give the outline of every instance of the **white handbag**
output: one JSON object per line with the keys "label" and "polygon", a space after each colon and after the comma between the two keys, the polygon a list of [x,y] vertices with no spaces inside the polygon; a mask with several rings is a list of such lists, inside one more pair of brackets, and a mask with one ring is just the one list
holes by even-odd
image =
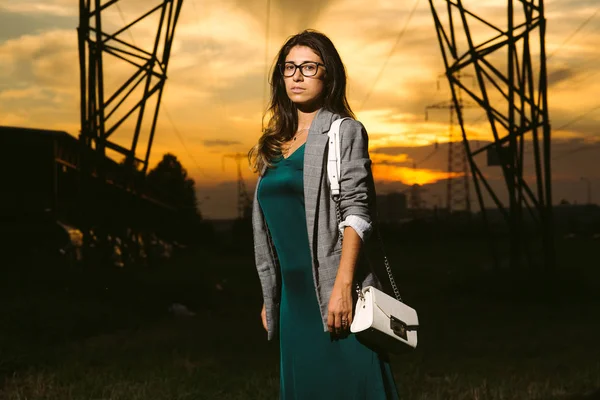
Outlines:
{"label": "white handbag", "polygon": [[[397,287],[395,283],[387,257],[383,252],[385,265],[395,297],[390,296],[373,286],[368,286],[364,288],[357,287],[358,298],[352,323],[349,330],[355,334],[358,340],[375,350],[394,353],[400,353],[417,347],[417,332],[419,324],[417,312],[402,301]],[[340,186],[339,182],[341,158],[339,132],[342,121],[348,118],[342,118],[333,122],[328,133],[329,138],[327,171],[331,188],[332,198],[335,203],[339,223],[341,219],[339,204]],[[382,250],[383,250],[383,242],[378,228],[376,227],[377,234]]]}

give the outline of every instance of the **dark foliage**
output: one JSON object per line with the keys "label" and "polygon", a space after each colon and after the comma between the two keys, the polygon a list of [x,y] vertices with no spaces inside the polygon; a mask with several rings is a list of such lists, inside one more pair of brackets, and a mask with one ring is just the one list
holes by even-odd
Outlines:
{"label": "dark foliage", "polygon": [[186,170],[174,154],[166,153],[156,167],[149,171],[147,178],[148,183],[156,190],[161,199],[170,205],[180,209],[185,214],[191,216],[195,215],[200,216],[197,206],[197,200],[195,190],[195,183],[193,179],[189,178]]}

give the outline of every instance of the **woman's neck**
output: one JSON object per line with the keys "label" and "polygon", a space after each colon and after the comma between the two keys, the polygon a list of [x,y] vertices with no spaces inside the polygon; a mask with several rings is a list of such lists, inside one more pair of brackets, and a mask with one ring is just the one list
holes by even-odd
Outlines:
{"label": "woman's neck", "polygon": [[303,112],[305,111],[298,110],[298,129],[300,129],[309,128],[311,125],[313,120],[317,113],[318,113],[319,109],[316,109],[316,110],[308,112]]}

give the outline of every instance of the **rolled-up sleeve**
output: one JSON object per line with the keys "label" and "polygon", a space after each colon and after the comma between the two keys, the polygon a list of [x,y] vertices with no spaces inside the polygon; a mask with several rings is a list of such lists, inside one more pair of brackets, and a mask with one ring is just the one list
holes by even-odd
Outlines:
{"label": "rolled-up sleeve", "polygon": [[354,229],[364,242],[372,231],[372,218],[370,210],[371,196],[375,196],[371,166],[371,162],[368,151],[368,138],[366,130],[362,124],[355,120],[348,119],[342,122],[340,129],[340,151],[341,155],[340,176],[340,196],[339,200],[341,217],[340,230],[348,226]]}
{"label": "rolled-up sleeve", "polygon": [[345,220],[339,223],[339,229],[340,233],[343,238],[344,229],[347,227],[352,227],[356,232],[363,242],[370,234],[372,230],[372,224],[359,217],[355,215],[350,215],[345,218]]}

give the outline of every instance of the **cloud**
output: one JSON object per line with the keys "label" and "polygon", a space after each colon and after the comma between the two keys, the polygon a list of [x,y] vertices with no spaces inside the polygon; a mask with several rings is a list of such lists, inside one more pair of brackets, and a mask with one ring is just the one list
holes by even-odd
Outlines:
{"label": "cloud", "polygon": [[422,185],[435,183],[439,181],[446,180],[450,177],[458,177],[462,175],[461,173],[457,173],[455,172],[450,174],[445,171],[441,171],[425,169],[419,169],[407,167],[402,167],[386,165],[376,165],[373,170],[374,179],[378,182],[401,182],[405,185],[410,186],[415,184]]}
{"label": "cloud", "polygon": [[[400,192],[405,190],[413,183],[423,184],[421,193],[429,208],[434,205],[444,206],[442,199],[446,199],[446,178],[443,173],[447,170],[448,146],[442,143],[436,151],[433,146],[413,147],[394,147],[378,149],[376,154],[371,153],[375,164],[373,168],[378,193]],[[600,143],[579,138],[567,140],[554,140],[552,146],[552,181],[553,203],[557,204],[562,198],[572,202],[585,203],[587,195],[586,182],[580,178],[586,178],[591,182],[592,198],[598,200],[600,196],[600,171],[589,167],[597,164],[597,160],[600,156]],[[507,207],[507,191],[500,167],[487,166],[485,154],[476,157],[476,163],[500,200]],[[525,178],[530,188],[535,192],[537,191],[536,181],[533,166],[533,158],[532,143],[527,142],[525,152]],[[417,159],[417,168],[412,169],[398,164],[380,165],[375,161],[383,155],[390,157],[400,155],[409,159]],[[479,210],[472,178],[469,179],[473,211]],[[483,190],[485,205],[489,208],[496,208],[490,196]],[[427,162],[419,162],[421,156],[426,158]],[[456,180],[457,184],[462,185],[462,181]],[[488,143],[482,142],[480,147]],[[459,175],[455,179],[463,179]]]}
{"label": "cloud", "polygon": [[55,0],[51,2],[43,1],[20,0],[19,2],[12,2],[2,5],[1,10],[21,14],[42,14],[48,16],[67,17],[78,15],[78,9],[71,1],[59,0]]}
{"label": "cloud", "polygon": [[373,164],[386,165],[406,165],[411,164],[413,160],[409,156],[409,155],[404,153],[396,155],[391,155],[383,153],[371,151],[370,154]]}
{"label": "cloud", "polygon": [[78,95],[78,79],[77,54],[72,32],[61,30],[55,30],[36,35],[27,35],[0,43],[0,64],[5,72],[0,79],[0,113],[2,117],[2,123],[17,123],[31,127],[49,128],[71,130],[77,124],[79,112]]}
{"label": "cloud", "polygon": [[226,140],[214,139],[212,140],[204,140],[203,142],[204,146],[209,147],[227,147],[229,146],[241,144],[242,143],[238,141]]}
{"label": "cloud", "polygon": [[550,72],[547,77],[549,86],[553,86],[558,84],[561,82],[566,81],[570,79],[576,75],[575,71],[570,68],[559,68]]}
{"label": "cloud", "polygon": [[53,96],[53,92],[47,90],[47,89],[32,87],[28,87],[23,89],[11,89],[5,90],[0,92],[0,101],[12,102],[25,101],[29,102],[32,101],[56,102],[56,98]]}
{"label": "cloud", "polygon": [[[270,15],[270,30],[273,37],[286,37],[308,28],[314,28],[319,22],[319,18],[325,13],[329,14],[342,12],[344,6],[336,8],[345,2],[338,0],[303,0],[301,4],[294,0],[282,0],[274,2],[270,2],[271,9],[267,10],[265,2],[260,0],[234,0],[233,3],[237,9],[242,10],[247,13],[259,24],[266,27],[267,17],[267,11]],[[265,28],[262,32],[266,32]]]}
{"label": "cloud", "polygon": [[15,39],[25,35],[45,32],[51,30],[74,29],[77,23],[75,16],[49,16],[44,14],[12,12],[0,6],[0,43],[10,39]]}
{"label": "cloud", "polygon": [[197,21],[189,20],[177,28],[174,47],[172,54],[172,75],[178,74],[176,80],[198,83],[197,87],[211,89],[226,86],[233,80],[257,72],[264,73],[264,43],[249,38],[258,37],[264,28],[251,19],[247,12],[234,8],[219,7],[212,5]]}
{"label": "cloud", "polygon": [[[223,152],[248,150],[258,139],[265,99],[266,74],[276,53],[288,36],[306,28],[320,29],[333,40],[347,67],[349,79],[349,101],[370,134],[370,147],[376,167],[409,168],[414,160],[420,170],[444,172],[447,167],[447,142],[449,138],[449,114],[447,109],[429,110],[429,119],[424,118],[427,106],[449,100],[450,94],[443,72],[443,63],[428,2],[419,2],[415,13],[397,47],[392,51],[414,3],[382,0],[372,4],[359,0],[304,1],[301,6],[290,0],[271,2],[270,27],[266,23],[266,3],[259,0],[225,0],[216,2],[185,1],[176,32],[151,160],[158,161],[160,152],[173,151],[185,162],[199,184],[212,187],[219,181],[235,181],[236,169],[231,165],[221,168]],[[79,122],[79,76],[76,32],[78,8],[72,0],[23,0],[3,3],[0,22],[0,123],[59,129],[77,133]],[[594,18],[580,31],[565,41],[597,8],[597,0],[550,0],[546,3],[548,64],[550,115],[553,128],[553,144],[556,155],[566,147],[559,138],[572,138],[571,146],[586,146],[600,129],[600,111],[593,111],[600,91],[600,59],[597,53],[597,43],[600,38],[600,18]],[[554,166],[557,180],[570,175],[574,179],[591,171],[596,150],[586,147],[572,155],[558,156]],[[105,29],[112,33],[127,21],[132,21],[158,2],[128,0],[106,10]],[[506,26],[506,1],[478,2],[471,0],[463,2],[470,10],[502,26]],[[485,141],[491,138],[490,128],[480,109],[464,109],[469,139]],[[132,68],[108,55],[105,59],[107,92],[111,92],[134,72]],[[122,37],[141,46],[150,47],[156,32],[156,18],[152,17]],[[492,58],[497,68],[506,69],[506,52],[498,52]],[[489,34],[488,30],[474,23],[474,36],[478,40]],[[402,187],[398,182],[382,181],[383,188]],[[130,133],[131,126],[123,126],[123,141]],[[490,179],[498,177],[498,170],[489,169]],[[506,106],[496,97],[491,98],[499,108]]]}
{"label": "cloud", "polygon": [[78,78],[74,82],[73,77],[79,77],[76,42],[72,31],[60,30],[51,30],[38,35],[27,35],[6,41],[0,45],[0,57],[5,74],[0,79],[0,87],[14,87],[17,82],[19,87],[34,86],[49,88],[58,92],[68,93],[77,91]]}

